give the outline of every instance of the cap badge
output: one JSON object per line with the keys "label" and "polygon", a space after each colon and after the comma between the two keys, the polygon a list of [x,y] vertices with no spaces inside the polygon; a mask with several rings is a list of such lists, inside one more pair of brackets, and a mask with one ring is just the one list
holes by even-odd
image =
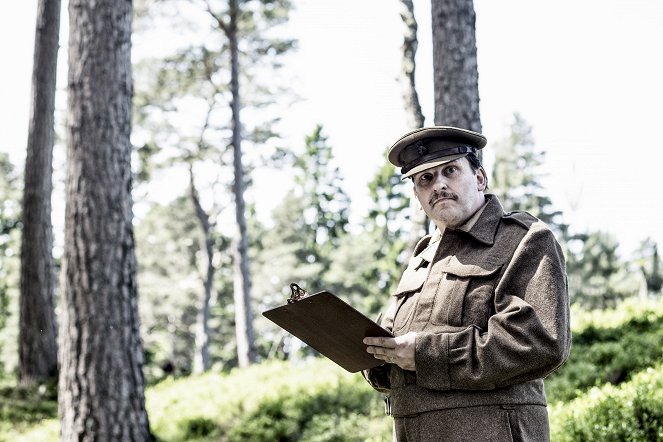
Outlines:
{"label": "cap badge", "polygon": [[428,152],[428,147],[424,145],[422,141],[418,141],[416,145],[419,156],[423,156],[427,154]]}

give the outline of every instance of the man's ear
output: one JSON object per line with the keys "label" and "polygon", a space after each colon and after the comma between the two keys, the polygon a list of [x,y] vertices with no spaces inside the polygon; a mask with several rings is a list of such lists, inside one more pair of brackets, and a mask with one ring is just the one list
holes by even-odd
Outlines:
{"label": "man's ear", "polygon": [[485,170],[481,166],[477,171],[477,190],[481,191],[485,191],[487,187],[487,176]]}

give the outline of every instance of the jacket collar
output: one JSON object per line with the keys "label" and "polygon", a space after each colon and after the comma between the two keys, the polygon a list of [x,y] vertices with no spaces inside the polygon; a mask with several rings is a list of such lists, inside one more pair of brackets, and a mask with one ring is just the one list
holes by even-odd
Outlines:
{"label": "jacket collar", "polygon": [[[432,233],[429,241],[427,247],[418,254],[416,256],[424,261],[428,262],[432,262],[434,257],[440,240],[442,235],[439,229],[434,229],[436,230]],[[421,265],[421,262],[418,264]]]}
{"label": "jacket collar", "polygon": [[[459,231],[470,236],[480,243],[490,246],[494,244],[495,237],[499,223],[504,213],[502,206],[496,195],[490,194],[485,195],[486,202],[478,219],[474,222],[469,222],[461,226],[454,230],[449,229],[449,231]],[[417,254],[415,258],[419,258],[417,267],[421,265],[423,261],[432,262],[436,253],[442,234],[437,228],[431,236],[426,248]]]}
{"label": "jacket collar", "polygon": [[489,246],[494,244],[495,236],[501,219],[504,214],[504,211],[500,202],[496,195],[490,194],[485,195],[486,200],[486,204],[479,218],[471,226],[463,225],[454,230],[464,232],[479,242]]}

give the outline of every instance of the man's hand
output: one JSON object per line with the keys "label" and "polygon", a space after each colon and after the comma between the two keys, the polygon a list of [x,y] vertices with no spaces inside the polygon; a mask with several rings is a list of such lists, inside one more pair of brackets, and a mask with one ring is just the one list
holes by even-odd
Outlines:
{"label": "man's hand", "polygon": [[415,346],[416,332],[410,332],[405,335],[393,338],[377,337],[368,337],[363,340],[364,344],[368,345],[367,352],[372,354],[374,357],[399,366],[405,370],[415,371]]}

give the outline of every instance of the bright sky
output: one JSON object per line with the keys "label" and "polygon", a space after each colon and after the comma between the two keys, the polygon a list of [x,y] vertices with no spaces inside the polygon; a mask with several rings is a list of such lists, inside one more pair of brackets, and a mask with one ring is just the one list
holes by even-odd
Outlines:
{"label": "bright sky", "polygon": [[[663,3],[659,0],[566,0],[546,1],[518,0],[475,0],[482,123],[489,142],[484,154],[490,167],[490,143],[505,137],[512,112],[519,112],[533,126],[535,142],[548,153],[546,189],[575,230],[599,229],[614,232],[627,253],[649,235],[663,247],[663,210],[659,193],[663,143],[655,133],[662,119],[663,87]],[[398,0],[300,0],[291,20],[292,36],[299,39],[299,51],[288,64],[293,86],[305,100],[289,108],[283,123],[284,135],[298,147],[317,122],[323,124],[346,179],[347,190],[354,201],[353,211],[358,218],[367,202],[366,184],[384,160],[386,149],[407,130],[398,80],[402,29]],[[0,74],[0,150],[11,152],[15,162],[23,162],[27,131],[36,1],[16,3],[11,14],[0,15],[0,37],[3,68]],[[429,0],[414,0],[419,27],[418,88],[428,125],[433,123]],[[274,188],[274,182],[288,182],[287,174],[264,173],[256,177],[257,189]],[[277,197],[270,194],[267,202],[258,206],[264,217]]]}

